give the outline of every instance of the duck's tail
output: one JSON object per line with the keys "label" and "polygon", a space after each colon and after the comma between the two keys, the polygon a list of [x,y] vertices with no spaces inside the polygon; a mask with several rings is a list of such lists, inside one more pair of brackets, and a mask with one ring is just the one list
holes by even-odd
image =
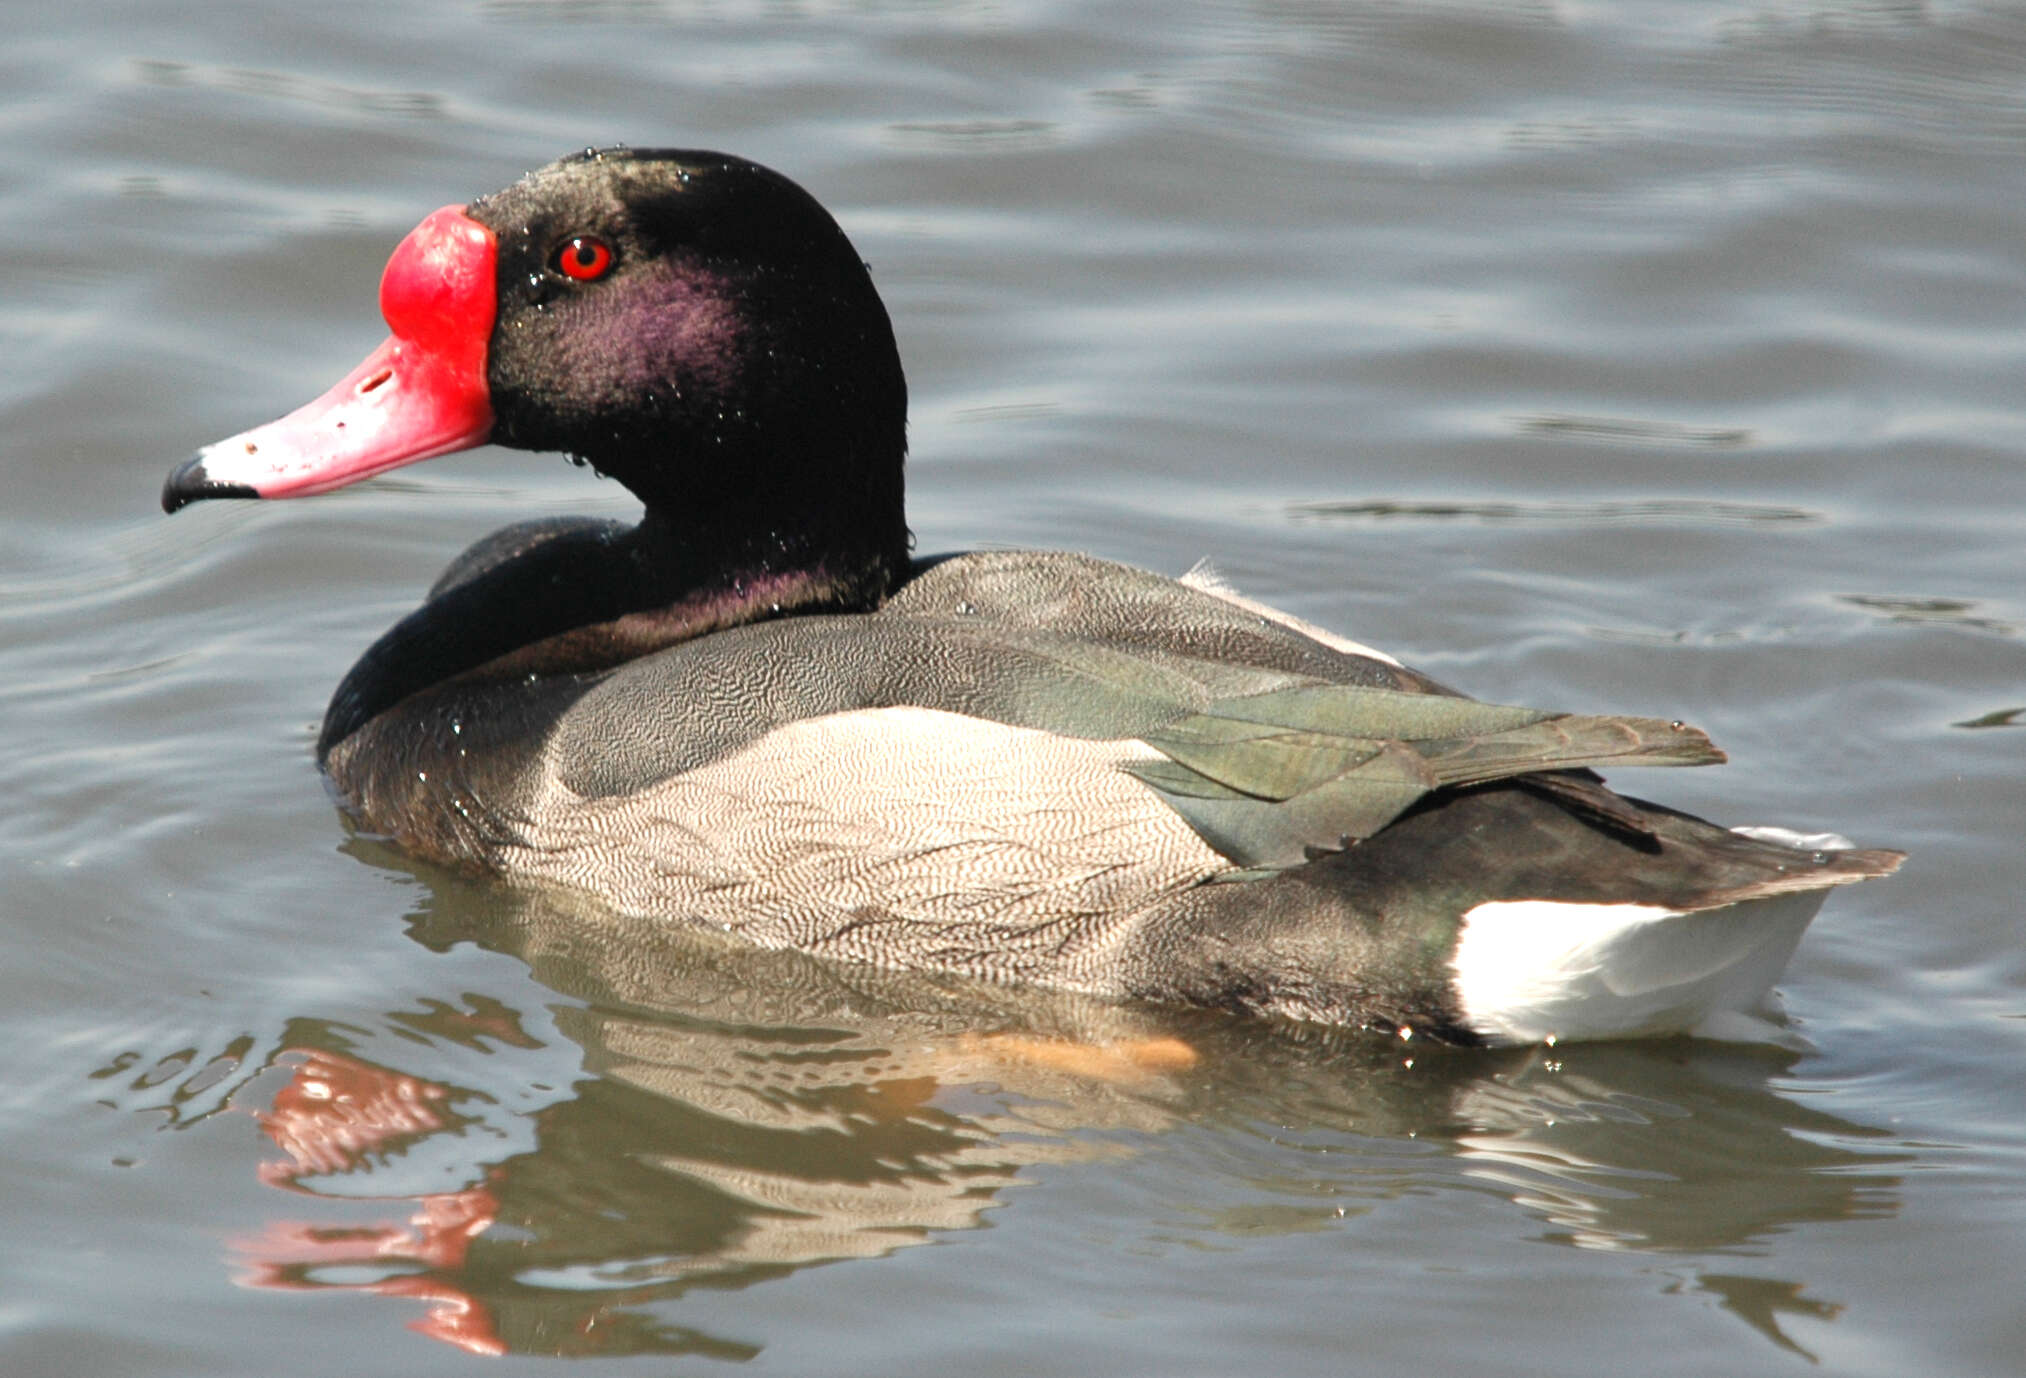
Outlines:
{"label": "duck's tail", "polygon": [[1465,1024],[1495,1044],[1626,1037],[1684,1031],[1721,1040],[1794,1043],[1794,1036],[1773,1021],[1779,1010],[1772,986],[1831,888],[1894,871],[1903,859],[1899,852],[1853,849],[1847,840],[1831,834],[1806,836],[1772,828],[1740,828],[1743,837],[1800,852],[1793,870],[1708,894],[1692,908],[1640,903],[1575,903],[1548,899],[1483,902],[1466,913],[1453,962]]}

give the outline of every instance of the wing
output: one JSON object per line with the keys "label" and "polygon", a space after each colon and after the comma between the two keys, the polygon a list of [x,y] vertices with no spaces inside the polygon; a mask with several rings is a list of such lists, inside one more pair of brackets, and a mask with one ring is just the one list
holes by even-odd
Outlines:
{"label": "wing", "polygon": [[873,709],[915,707],[1078,740],[1144,744],[1116,764],[1145,786],[1144,807],[1172,811],[1239,870],[1285,867],[1372,835],[1434,790],[1598,765],[1711,763],[1724,759],[1701,732],[1650,718],[1579,717],[1465,700],[1389,663],[1326,645],[1247,606],[1152,575],[1079,557],[990,555],[939,563],[875,616],[803,617],[723,632],[629,665],[586,692],[558,725],[549,752],[561,780],[582,797],[628,796],[728,757],[807,720]]}

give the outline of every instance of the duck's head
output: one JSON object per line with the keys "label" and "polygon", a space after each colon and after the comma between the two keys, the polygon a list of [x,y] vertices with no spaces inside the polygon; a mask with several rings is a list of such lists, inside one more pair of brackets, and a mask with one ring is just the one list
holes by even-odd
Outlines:
{"label": "duck's head", "polygon": [[562,451],[619,480],[645,502],[650,518],[677,532],[742,533],[777,559],[798,557],[788,546],[845,544],[896,561],[906,549],[901,487],[906,402],[903,376],[888,318],[857,253],[822,205],[785,177],[743,159],[702,151],[600,149],[559,160],[500,192],[430,214],[396,249],[381,280],[381,306],[392,336],[328,393],[285,417],[202,449],[169,476],[162,495],[166,511],[206,497],[292,497],[326,492],[406,464],[490,442],[523,449]]}

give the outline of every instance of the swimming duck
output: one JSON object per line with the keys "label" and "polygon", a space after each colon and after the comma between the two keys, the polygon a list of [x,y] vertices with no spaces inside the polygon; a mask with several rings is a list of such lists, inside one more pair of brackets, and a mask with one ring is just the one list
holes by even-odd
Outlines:
{"label": "swimming duck", "polygon": [[561,159],[499,192],[430,214],[393,252],[380,288],[390,339],[325,395],[285,417],[202,449],[168,476],[162,503],[320,494],[412,462],[486,443],[567,454],[625,485],[645,506],[638,525],[575,518],[521,522],[477,542],[343,678],[317,738],[318,761],[361,823],[424,858],[585,890],[625,912],[719,926],[752,942],[865,962],[1486,1044],[1681,1032],[1750,1037],[1778,974],[1829,888],[1895,870],[1901,854],[1768,830],[1731,830],[1605,789],[1593,768],[1721,762],[1704,734],[1672,719],[1578,716],[1475,702],[1398,663],[1196,575],[1178,580],[1075,553],[993,551],[913,559],[902,499],[906,387],[889,318],[856,251],[817,200],[775,171],[717,152],[608,148]]}

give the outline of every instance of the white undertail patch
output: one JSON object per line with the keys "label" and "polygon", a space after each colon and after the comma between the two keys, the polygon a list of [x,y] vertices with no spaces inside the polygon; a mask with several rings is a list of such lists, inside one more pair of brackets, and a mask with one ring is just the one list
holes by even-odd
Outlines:
{"label": "white undertail patch", "polygon": [[[1640,904],[1592,904],[1539,900],[1484,903],[1466,912],[1454,959],[1456,987],[1467,1025],[1493,1042],[1518,1044],[1567,1039],[1595,1039],[1679,1032],[1721,1040],[1807,1046],[1773,1021],[1780,1011],[1773,986],[1828,893],[1824,887],[1687,912]],[[1733,827],[1739,835],[1808,852],[1849,850],[1850,840],[1834,832],[1806,834],[1775,826]]]}
{"label": "white undertail patch", "polygon": [[1492,1042],[1514,1044],[1683,1032],[1738,1041],[1778,1039],[1771,988],[1824,899],[1827,890],[1787,894],[1687,913],[1641,904],[1588,904],[1541,900],[1484,903],[1466,913],[1455,956],[1456,986],[1467,1025]]}

